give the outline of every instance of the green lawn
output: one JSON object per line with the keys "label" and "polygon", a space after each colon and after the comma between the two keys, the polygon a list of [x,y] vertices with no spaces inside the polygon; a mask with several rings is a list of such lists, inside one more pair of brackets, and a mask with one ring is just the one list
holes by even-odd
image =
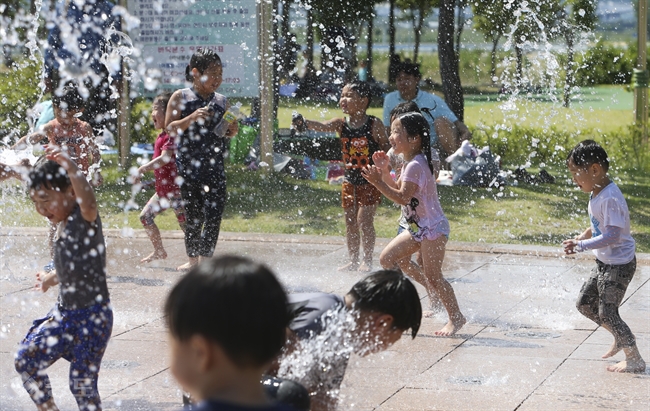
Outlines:
{"label": "green lawn", "polygon": [[[531,244],[559,246],[562,240],[584,230],[588,225],[587,209],[588,196],[573,187],[565,170],[550,170],[557,180],[555,184],[538,186],[524,185],[505,187],[502,191],[467,187],[439,187],[441,203],[451,225],[451,240],[492,243]],[[245,170],[240,165],[231,165],[227,167],[229,196],[222,227],[223,231],[329,235],[344,235],[345,230],[340,203],[340,186],[329,185],[326,181],[296,180],[283,174],[266,175]],[[626,173],[613,176],[625,195],[630,209],[633,234],[639,252],[650,252],[650,176]],[[137,210],[123,211],[131,193],[131,186],[123,182],[122,173],[115,167],[106,166],[107,183],[97,191],[105,228],[141,228]],[[3,200],[5,205],[0,214],[0,225],[5,228],[13,226],[47,226],[37,214],[21,189],[9,190],[9,183],[3,183]],[[378,209],[375,225],[379,237],[391,237],[395,235],[399,210],[385,199]],[[164,230],[178,229],[173,213],[168,211],[156,219],[157,224]],[[153,191],[134,196],[135,204],[142,207]]]}

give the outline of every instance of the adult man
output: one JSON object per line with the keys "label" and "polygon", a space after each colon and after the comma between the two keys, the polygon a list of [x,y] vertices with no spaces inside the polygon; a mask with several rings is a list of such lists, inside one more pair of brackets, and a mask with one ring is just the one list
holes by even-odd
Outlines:
{"label": "adult man", "polygon": [[116,33],[121,30],[121,18],[114,14],[114,4],[105,0],[57,0],[49,25],[48,43],[44,57],[46,92],[55,92],[59,86],[72,79],[82,82],[88,93],[82,93],[87,103],[81,120],[89,122],[97,134],[105,128],[114,131],[116,123],[111,112],[115,107],[115,99],[110,98],[112,93],[111,86],[116,87],[121,79],[121,59],[111,59],[111,47],[119,42],[119,37]]}
{"label": "adult man", "polygon": [[471,133],[463,122],[452,112],[443,99],[433,94],[419,90],[418,86],[421,76],[419,65],[408,61],[401,62],[397,69],[396,82],[397,90],[386,95],[383,107],[383,121],[386,127],[390,127],[390,111],[401,102],[414,101],[420,109],[429,109],[431,116],[424,114],[431,127],[431,146],[439,150],[441,159],[445,158],[455,152],[460,146],[462,141],[471,139]]}

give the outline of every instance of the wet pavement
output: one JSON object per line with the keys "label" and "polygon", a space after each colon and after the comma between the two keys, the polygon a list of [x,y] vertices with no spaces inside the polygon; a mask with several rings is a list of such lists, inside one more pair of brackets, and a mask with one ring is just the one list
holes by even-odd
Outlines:
{"label": "wet pavement", "polygon": [[[613,359],[601,360],[613,340],[609,333],[578,314],[574,304],[582,283],[594,264],[590,255],[565,259],[558,248],[449,242],[443,272],[453,286],[468,323],[455,337],[439,338],[433,333],[447,322],[444,313],[424,320],[416,340],[405,336],[387,351],[363,358],[352,357],[342,388],[341,410],[587,410],[600,409],[647,410],[650,399],[650,370],[643,374],[613,374],[604,368],[623,359],[622,352]],[[142,231],[107,231],[109,287],[115,315],[113,334],[102,364],[99,386],[105,410],[179,410],[180,390],[170,374],[167,338],[161,307],[168,291],[179,277],[174,267],[186,262],[181,232],[163,232],[168,259],[143,265],[138,261],[151,251],[151,244]],[[56,300],[56,289],[44,294],[32,290],[35,272],[48,262],[45,229],[0,229],[0,410],[34,410],[13,366],[13,354],[32,321],[46,314]],[[364,274],[336,271],[347,255],[343,237],[223,233],[215,254],[234,253],[265,262],[277,273],[289,292],[321,291],[343,294]],[[619,312],[635,334],[643,358],[650,361],[650,254],[638,254],[639,265]],[[68,362],[61,360],[49,369],[55,399],[62,410],[78,409],[68,388]],[[378,267],[377,258],[388,239],[378,239],[374,266]],[[425,296],[424,289],[417,285],[420,295]],[[423,307],[428,307],[428,300],[423,296]]]}

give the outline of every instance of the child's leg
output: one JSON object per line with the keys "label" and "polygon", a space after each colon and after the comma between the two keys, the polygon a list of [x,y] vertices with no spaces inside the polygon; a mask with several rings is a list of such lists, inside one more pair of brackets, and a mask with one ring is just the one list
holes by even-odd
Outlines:
{"label": "child's leg", "polygon": [[427,289],[431,289],[438,296],[448,312],[449,320],[447,324],[440,330],[434,333],[438,335],[446,336],[455,334],[466,322],[466,320],[460,311],[454,291],[452,287],[442,274],[442,267],[447,239],[443,234],[432,240],[422,239],[421,254],[423,266],[423,272],[428,284]]}
{"label": "child's leg", "polygon": [[212,257],[217,243],[220,231],[220,227],[224,212],[227,194],[226,189],[225,182],[218,182],[214,185],[209,187],[208,191],[203,193],[203,208],[204,222],[199,245],[199,256],[203,259],[208,259]]}
{"label": "child's leg", "polygon": [[66,358],[70,361],[69,387],[81,411],[102,411],[101,402],[97,386],[98,375],[105,350],[111,335],[113,322],[113,315],[110,304],[97,304],[86,309],[76,311],[72,319],[75,324],[75,344],[72,350],[72,355]]}
{"label": "child's leg", "polygon": [[204,216],[202,191],[200,187],[195,187],[195,184],[184,183],[181,187],[181,191],[186,217],[185,234],[184,238],[187,256],[189,257],[189,262],[178,267],[177,270],[186,270],[199,263],[199,253]]}
{"label": "child's leg", "polygon": [[411,256],[420,249],[420,243],[416,242],[408,231],[404,231],[393,239],[382,251],[379,258],[381,266],[385,269],[395,269],[399,267],[404,273],[412,278],[417,282],[426,287],[426,280],[417,264],[411,261]]}
{"label": "child's leg", "polygon": [[15,368],[21,377],[26,390],[39,410],[58,410],[53,400],[49,378],[44,370],[63,356],[68,348],[64,336],[66,332],[66,320],[54,308],[46,317],[36,320],[21,343],[20,347],[15,356]]}
{"label": "child's leg", "polygon": [[376,234],[374,226],[374,218],[376,211],[377,205],[360,206],[359,209],[358,219],[360,230],[362,234],[362,244],[364,253],[363,262],[359,269],[359,271],[369,272],[372,267],[372,261],[376,238]]}
{"label": "child's leg", "polygon": [[161,213],[163,210],[160,200],[157,194],[154,194],[143,208],[143,209],[140,215],[140,220],[144,227],[145,231],[150,239],[154,247],[154,251],[140,261],[143,263],[147,263],[157,259],[167,259],[167,254],[164,248],[160,232],[154,221],[155,216]]}
{"label": "child's leg", "polygon": [[170,200],[171,206],[174,212],[180,227],[183,232],[185,232],[186,223],[185,208],[184,208],[182,199],[179,195],[179,197],[172,197]]}
{"label": "child's leg", "polygon": [[339,266],[339,271],[344,271],[348,270],[352,271],[358,269],[359,265],[360,241],[360,233],[358,221],[359,208],[354,203],[352,206],[344,208],[345,223],[346,229],[346,240],[350,262],[340,267]]}
{"label": "child's leg", "polygon": [[599,315],[602,326],[612,333],[614,337],[614,342],[609,352],[602,357],[609,358],[622,349],[626,356],[625,360],[613,366],[608,367],[608,371],[621,372],[643,372],[645,368],[645,363],[641,357],[637,347],[635,337],[628,326],[619,315],[619,307],[624,297],[626,290],[634,275],[636,268],[636,259],[623,265],[607,265],[597,261],[599,274],[597,285],[599,294]]}

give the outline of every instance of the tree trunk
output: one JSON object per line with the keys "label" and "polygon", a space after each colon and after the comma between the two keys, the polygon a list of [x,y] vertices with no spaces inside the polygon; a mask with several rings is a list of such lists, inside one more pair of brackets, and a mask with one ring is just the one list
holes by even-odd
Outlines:
{"label": "tree trunk", "polygon": [[574,84],[574,41],[573,32],[570,30],[565,30],[565,38],[567,46],[567,61],[565,82],[564,89],[564,107],[570,108],[571,90]]}
{"label": "tree trunk", "polygon": [[516,73],[515,75],[516,87],[519,88],[522,86],[523,76],[523,53],[521,47],[515,42],[514,48],[516,55]]}
{"label": "tree trunk", "polygon": [[419,14],[416,18],[415,12],[412,8],[412,14],[414,34],[414,51],[413,62],[416,63],[418,62],[419,50],[421,39],[421,29],[423,22],[422,13],[419,9]]}
{"label": "tree trunk", "polygon": [[306,10],[306,18],[307,30],[306,37],[307,67],[307,72],[314,70],[314,38],[313,19],[312,8]]}
{"label": "tree trunk", "polygon": [[388,68],[389,72],[388,74],[389,84],[393,84],[395,79],[393,78],[395,77],[393,64],[395,51],[395,22],[394,16],[395,0],[389,0],[389,20],[388,24],[389,40],[389,66]]}
{"label": "tree trunk", "polygon": [[455,48],[455,52],[459,60],[460,55],[459,53],[460,49],[461,37],[465,22],[465,20],[462,7],[466,4],[463,0],[458,0],[458,7],[457,26]]}
{"label": "tree trunk", "polygon": [[439,19],[438,46],[438,52],[439,56],[441,77],[445,99],[450,108],[461,121],[464,117],[464,100],[462,88],[458,70],[458,59],[454,47],[454,10],[455,0],[441,0]]}
{"label": "tree trunk", "polygon": [[491,54],[491,60],[490,75],[492,84],[496,84],[496,58],[497,60],[496,52],[500,38],[500,36],[496,35],[493,39]]}
{"label": "tree trunk", "polygon": [[366,63],[367,63],[366,67],[367,71],[367,80],[370,81],[373,79],[373,41],[374,19],[374,14],[370,14],[367,24],[368,26],[367,49],[367,59]]}

